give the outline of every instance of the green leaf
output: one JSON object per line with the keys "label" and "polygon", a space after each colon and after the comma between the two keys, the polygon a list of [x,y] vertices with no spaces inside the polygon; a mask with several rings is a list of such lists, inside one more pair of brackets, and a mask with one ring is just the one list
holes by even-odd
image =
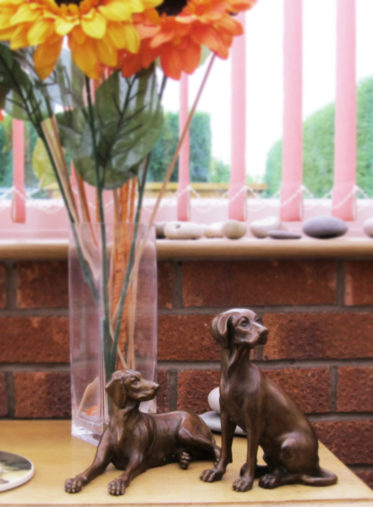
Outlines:
{"label": "green leaf", "polygon": [[9,88],[3,85],[0,85],[0,109],[5,109],[6,97],[9,92]]}
{"label": "green leaf", "polygon": [[[96,137],[101,183],[105,189],[112,189],[122,186],[126,181],[135,176],[141,163],[152,149],[160,134],[163,117],[162,110],[159,102],[155,71],[152,69],[141,73],[130,79],[123,78],[119,71],[114,72],[108,79],[103,82],[96,92],[94,108]],[[85,180],[96,186],[95,173],[85,161],[77,164],[77,169]],[[89,149],[93,143],[89,141],[89,133],[86,127],[82,133],[84,146]]]}
{"label": "green leaf", "polygon": [[57,114],[56,117],[59,129],[60,136],[63,146],[68,148],[73,158],[79,155],[79,151],[85,147],[82,144],[82,135],[87,123],[87,119],[82,109],[76,108],[76,109]]}
{"label": "green leaf", "polygon": [[59,133],[61,142],[74,162],[74,165],[85,181],[95,184],[94,176],[95,172],[93,143],[88,122],[85,113],[84,109],[77,108],[73,110],[60,113],[56,116],[57,120]]}
{"label": "green leaf", "polygon": [[[17,91],[19,86],[19,89],[24,88],[31,87],[26,74],[24,74],[16,60],[14,53],[4,43],[0,43],[0,107],[8,112],[13,117],[25,120],[28,118],[22,107],[22,100]],[[19,79],[19,84],[17,82]],[[17,104],[14,103],[15,100]],[[18,103],[20,107],[17,106]]]}
{"label": "green leaf", "polygon": [[[50,106],[47,96],[42,92],[39,79],[34,72],[30,71],[32,67],[32,55],[31,50],[12,51],[6,44],[0,42],[0,102],[8,114],[15,118],[26,120],[30,120],[34,125],[39,124],[42,119],[51,116]],[[24,68],[30,70],[27,72],[21,66],[21,61]]]}
{"label": "green leaf", "polygon": [[70,51],[63,49],[54,70],[47,79],[41,80],[35,72],[33,60],[33,50],[29,48],[13,51],[4,43],[0,43],[0,107],[5,109],[8,114],[15,118],[31,121],[35,126],[40,124],[42,120],[52,116],[57,109],[71,109],[77,107],[83,107],[83,84],[84,80],[82,72],[78,70],[72,61]]}
{"label": "green leaf", "polygon": [[[93,108],[95,140],[99,173],[99,181],[98,185],[106,189],[111,189],[120,187],[128,180],[136,176],[141,163],[152,149],[161,132],[163,117],[162,111],[159,101],[155,72],[150,70],[128,79],[123,78],[119,72],[115,72],[99,86],[96,92]],[[97,186],[95,166],[95,152],[91,126],[89,122],[87,107],[75,107],[57,115],[60,136],[62,144],[67,150],[74,162],[76,168],[83,179],[92,185]],[[77,87],[77,94],[81,88],[80,83]]]}

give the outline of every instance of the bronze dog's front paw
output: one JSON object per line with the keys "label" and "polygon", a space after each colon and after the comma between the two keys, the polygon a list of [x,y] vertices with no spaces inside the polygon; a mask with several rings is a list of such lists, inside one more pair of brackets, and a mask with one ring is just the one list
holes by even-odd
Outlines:
{"label": "bronze dog's front paw", "polygon": [[203,471],[200,477],[201,480],[205,482],[213,482],[217,481],[221,479],[224,473],[225,472],[220,471],[215,468],[211,468],[213,469],[207,469]]}
{"label": "bronze dog's front paw", "polygon": [[253,479],[249,477],[241,476],[243,477],[240,477],[234,481],[232,486],[234,491],[243,492],[247,491],[251,489],[253,484]]}
{"label": "bronze dog's front paw", "polygon": [[84,483],[83,479],[79,477],[74,477],[76,478],[71,478],[66,480],[65,483],[65,492],[70,493],[76,493],[80,492],[84,484]]}
{"label": "bronze dog's front paw", "polygon": [[270,473],[268,473],[264,475],[259,479],[259,486],[266,489],[271,489],[276,488],[279,484],[279,476],[276,474]]}
{"label": "bronze dog's front paw", "polygon": [[189,453],[184,451],[180,453],[179,460],[179,465],[181,469],[186,469],[188,468],[191,461],[191,457]]}
{"label": "bronze dog's front paw", "polygon": [[126,487],[126,483],[123,479],[119,478],[117,478],[109,483],[108,486],[108,490],[109,494],[116,496],[119,496],[124,494]]}

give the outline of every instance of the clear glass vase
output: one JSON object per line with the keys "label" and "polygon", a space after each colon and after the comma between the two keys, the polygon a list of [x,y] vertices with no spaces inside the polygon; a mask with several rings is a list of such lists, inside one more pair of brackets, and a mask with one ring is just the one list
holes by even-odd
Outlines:
{"label": "clear glass vase", "polygon": [[[70,232],[69,249],[69,299],[70,355],[72,405],[72,435],[92,443],[97,443],[110,416],[105,390],[107,380],[113,370],[127,368],[137,369],[148,379],[154,380],[156,375],[157,339],[157,277],[156,248],[154,230],[146,240],[145,226],[139,225],[136,233],[134,224],[105,225],[106,249],[102,248],[102,229],[100,225],[84,223],[77,226]],[[115,366],[109,367],[105,357],[108,348],[116,352]],[[141,411],[156,411],[155,399],[142,404]],[[136,242],[132,257],[130,252],[135,233]],[[116,349],[113,344],[116,332],[118,336],[118,345]],[[122,289],[126,283],[126,277],[129,282],[127,290]],[[122,311],[123,315],[119,324],[118,316]],[[121,296],[124,302],[121,306]]]}

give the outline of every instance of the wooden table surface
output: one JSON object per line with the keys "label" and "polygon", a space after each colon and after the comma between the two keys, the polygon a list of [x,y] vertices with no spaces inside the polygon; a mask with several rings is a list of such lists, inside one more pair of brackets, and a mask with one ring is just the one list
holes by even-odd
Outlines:
{"label": "wooden table surface", "polygon": [[330,507],[338,505],[351,506],[358,505],[373,506],[373,491],[359,479],[330,452],[324,446],[320,446],[320,460],[322,466],[335,472],[339,479],[338,484],[329,487],[319,488],[300,485],[285,486],[272,490],[266,490],[258,487],[256,480],[252,490],[243,494],[232,491],[231,484],[238,474],[241,465],[245,460],[245,439],[238,437],[234,443],[234,461],[229,467],[222,481],[210,484],[200,481],[199,476],[202,470],[211,465],[205,462],[192,462],[188,470],[180,470],[176,464],[172,464],[152,469],[134,479],[123,497],[114,497],[108,494],[106,488],[107,483],[118,475],[118,471],[110,468],[101,476],[88,485],[79,494],[71,495],[64,492],[64,480],[77,474],[89,465],[96,449],[91,445],[71,437],[69,421],[25,421],[4,420],[0,422],[0,450],[23,455],[35,464],[35,475],[28,483],[15,489],[0,493],[0,505],[18,506],[97,506],[95,505],[158,506],[243,506],[267,507],[276,506],[326,506]]}

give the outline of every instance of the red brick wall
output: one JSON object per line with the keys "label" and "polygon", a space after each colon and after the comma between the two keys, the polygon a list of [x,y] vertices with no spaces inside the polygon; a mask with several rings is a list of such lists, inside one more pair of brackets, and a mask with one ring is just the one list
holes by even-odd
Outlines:
{"label": "red brick wall", "polygon": [[[159,262],[159,309],[158,378],[162,386],[158,401],[160,410],[187,408],[200,412],[208,409],[206,398],[209,390],[217,385],[219,376],[219,351],[209,333],[210,320],[216,313],[234,306],[251,307],[263,315],[264,322],[270,331],[267,345],[256,353],[259,366],[286,389],[308,415],[323,442],[368,483],[373,485],[373,260],[293,259],[262,260]],[[66,418],[70,416],[67,272],[66,261],[0,262],[0,418]]]}

